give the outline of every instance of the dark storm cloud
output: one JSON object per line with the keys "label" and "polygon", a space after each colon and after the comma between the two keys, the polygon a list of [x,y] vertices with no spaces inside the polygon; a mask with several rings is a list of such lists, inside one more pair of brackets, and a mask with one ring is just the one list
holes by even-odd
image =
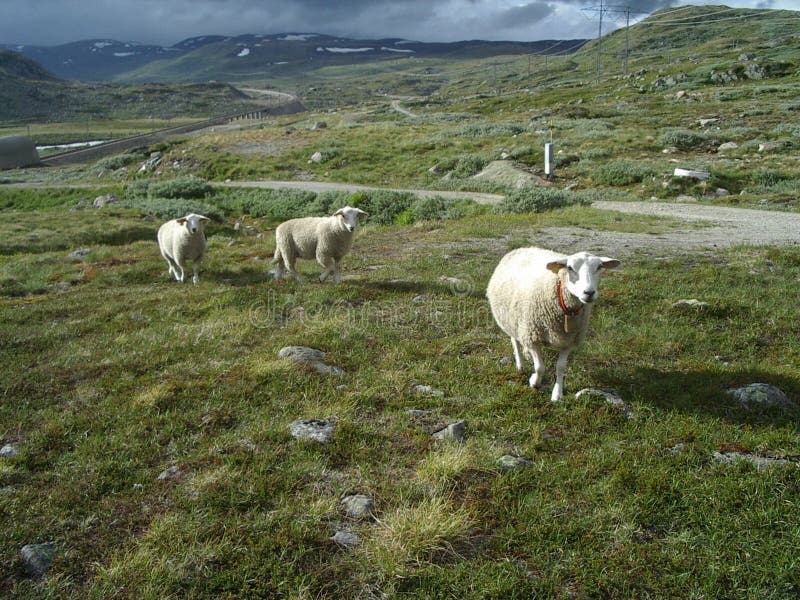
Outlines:
{"label": "dark storm cloud", "polygon": [[[312,32],[359,38],[400,37],[425,41],[450,41],[475,38],[528,40],[590,37],[594,36],[592,20],[582,9],[599,5],[601,0],[95,0],[0,0],[0,42],[50,45],[83,39],[102,38],[170,45],[188,37],[211,34],[230,35],[251,33]],[[634,12],[645,13],[676,5],[678,0],[630,0],[616,3],[630,6]],[[726,0],[728,6],[749,7],[796,8],[794,0]],[[614,4],[614,0],[604,0],[604,4]]]}

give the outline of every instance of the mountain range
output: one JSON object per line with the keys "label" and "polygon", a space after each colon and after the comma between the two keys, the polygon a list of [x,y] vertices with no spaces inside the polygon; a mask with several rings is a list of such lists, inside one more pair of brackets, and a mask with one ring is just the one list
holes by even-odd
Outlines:
{"label": "mountain range", "polygon": [[427,43],[395,38],[372,40],[340,38],[316,33],[282,33],[278,34],[250,34],[233,37],[210,35],[190,38],[168,47],[105,39],[86,40],[51,46],[0,44],[0,48],[11,50],[35,61],[55,76],[62,79],[88,81],[115,81],[129,83],[154,82],[198,82],[212,80],[227,80],[257,76],[288,75],[327,65],[343,65],[369,61],[417,58],[482,58],[499,55],[530,54],[566,54],[576,51],[587,40],[543,40],[532,42],[471,40],[446,43]]}

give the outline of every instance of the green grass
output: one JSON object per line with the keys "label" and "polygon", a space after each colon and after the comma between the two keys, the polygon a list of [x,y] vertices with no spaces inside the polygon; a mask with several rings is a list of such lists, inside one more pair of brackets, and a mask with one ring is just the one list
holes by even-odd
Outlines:
{"label": "green grass", "polygon": [[[229,222],[209,231],[209,249],[197,287],[170,282],[153,238],[157,225],[131,210],[3,212],[1,239],[16,253],[0,256],[0,395],[0,442],[17,445],[20,455],[0,460],[1,595],[13,598],[313,597],[514,598],[543,597],[795,597],[800,589],[794,562],[800,538],[800,494],[795,467],[722,466],[712,461],[711,453],[730,444],[777,456],[800,455],[795,415],[746,411],[725,395],[726,388],[755,380],[776,384],[795,400],[800,398],[800,351],[794,291],[800,272],[799,250],[738,248],[709,257],[679,257],[658,262],[626,256],[623,268],[604,277],[591,335],[570,361],[564,403],[550,404],[549,391],[531,392],[524,376],[498,361],[512,350],[492,320],[482,291],[501,254],[543,227],[564,224],[627,231],[664,231],[671,223],[575,206],[534,216],[486,214],[447,222],[363,227],[344,263],[345,281],[339,286],[314,283],[317,265],[300,262],[308,282],[272,282],[265,276],[274,240],[235,235]],[[347,374],[328,380],[279,360],[277,350],[293,343],[321,348]],[[18,551],[24,544],[53,540],[58,556],[45,580],[26,580],[19,571]],[[334,418],[338,426],[328,446],[292,440],[287,425],[296,418]],[[615,387],[635,412],[631,420],[593,398],[572,399],[574,392],[586,386]],[[338,504],[343,495],[365,492],[376,500],[376,521],[351,522]],[[456,419],[467,420],[467,439],[463,444],[433,442],[431,428]],[[505,474],[494,463],[503,453],[528,457],[534,465]],[[328,539],[342,528],[357,532],[363,543],[350,551]],[[59,246],[28,240],[26,230],[58,230]],[[711,307],[694,311],[671,308],[681,298],[705,299]],[[89,244],[93,252],[79,261],[65,258],[74,244]],[[417,382],[445,391],[444,397],[423,397],[412,390]],[[158,474],[174,464],[182,471],[178,480],[158,481]],[[430,409],[428,416],[410,417],[410,408]],[[553,378],[553,353],[548,353],[548,382]],[[439,279],[458,276],[459,286]]]}

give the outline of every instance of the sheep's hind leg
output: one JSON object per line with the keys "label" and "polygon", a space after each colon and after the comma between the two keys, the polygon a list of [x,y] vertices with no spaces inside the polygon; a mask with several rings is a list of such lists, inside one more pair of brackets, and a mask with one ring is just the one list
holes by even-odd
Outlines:
{"label": "sheep's hind leg", "polygon": [[531,376],[529,381],[530,387],[538,389],[542,385],[544,377],[544,362],[540,346],[536,345],[524,348],[526,349],[534,365],[534,372]]}
{"label": "sheep's hind leg", "polygon": [[570,353],[571,349],[560,349],[556,366],[556,382],[552,391],[551,400],[553,402],[557,402],[561,400],[563,395],[563,383],[566,370],[567,360]]}
{"label": "sheep's hind leg", "polygon": [[193,263],[193,273],[192,282],[196,285],[199,281],[199,277],[200,263],[196,261],[194,262]]}
{"label": "sheep's hind leg", "polygon": [[268,273],[276,280],[281,280],[284,274],[283,271],[283,267],[284,263],[283,260],[282,255],[279,249],[276,249],[274,256],[271,262],[277,267]]}
{"label": "sheep's hind leg", "polygon": [[523,366],[522,357],[519,343],[514,337],[510,337],[514,355],[515,363],[517,371],[523,371]]}

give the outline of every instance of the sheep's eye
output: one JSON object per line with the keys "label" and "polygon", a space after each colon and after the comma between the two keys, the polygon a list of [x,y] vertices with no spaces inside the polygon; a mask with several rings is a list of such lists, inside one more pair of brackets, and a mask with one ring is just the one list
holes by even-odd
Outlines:
{"label": "sheep's eye", "polygon": [[567,266],[568,271],[572,273],[576,272],[575,271],[572,266]]}

